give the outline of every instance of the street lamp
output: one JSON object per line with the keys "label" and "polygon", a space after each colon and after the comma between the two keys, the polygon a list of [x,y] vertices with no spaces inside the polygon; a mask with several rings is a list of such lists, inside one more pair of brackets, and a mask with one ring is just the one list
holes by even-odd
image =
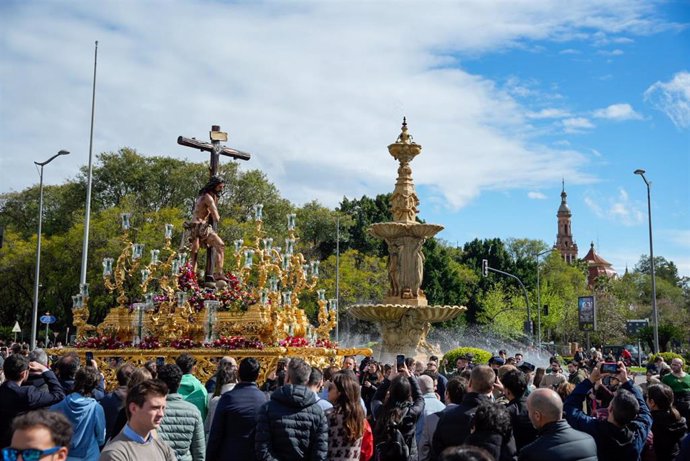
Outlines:
{"label": "street lamp", "polygon": [[549,249],[544,251],[540,252],[535,255],[537,266],[537,319],[538,323],[537,330],[537,347],[541,348],[542,339],[541,334],[541,313],[542,307],[540,297],[540,270],[539,259],[543,254],[551,253],[554,249]]}
{"label": "street lamp", "polygon": [[40,271],[41,242],[42,226],[43,202],[43,167],[51,162],[57,157],[63,155],[67,155],[71,152],[64,150],[60,150],[59,152],[44,162],[33,162],[40,167],[40,182],[39,191],[40,189],[39,208],[38,233],[37,240],[36,263],[33,306],[32,319],[31,343],[30,344],[31,350],[35,349],[36,345],[38,314],[38,298]]}
{"label": "street lamp", "polygon": [[650,191],[651,183],[645,178],[645,170],[641,169],[637,169],[633,173],[641,176],[646,185],[647,191],[648,213],[649,237],[651,274],[652,288],[652,304],[654,327],[653,325],[654,343],[654,353],[658,354],[660,350],[659,344],[658,325],[658,311],[656,299],[655,267],[653,248],[651,202],[651,195]]}

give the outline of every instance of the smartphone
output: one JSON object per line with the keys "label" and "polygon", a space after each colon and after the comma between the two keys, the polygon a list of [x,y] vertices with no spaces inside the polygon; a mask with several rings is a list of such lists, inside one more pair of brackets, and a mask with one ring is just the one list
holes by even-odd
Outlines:
{"label": "smartphone", "polygon": [[92,366],[94,355],[93,357],[93,352],[89,351],[88,350],[85,354],[86,358],[86,366]]}
{"label": "smartphone", "polygon": [[405,366],[405,355],[400,354],[396,356],[396,365],[398,370],[400,370],[404,368]]}
{"label": "smartphone", "polygon": [[157,367],[163,367],[161,366],[165,365],[165,357],[159,356],[161,357],[157,357],[156,362]]}
{"label": "smartphone", "polygon": [[600,369],[601,373],[615,374],[619,372],[617,363],[610,362],[606,362],[601,365]]}

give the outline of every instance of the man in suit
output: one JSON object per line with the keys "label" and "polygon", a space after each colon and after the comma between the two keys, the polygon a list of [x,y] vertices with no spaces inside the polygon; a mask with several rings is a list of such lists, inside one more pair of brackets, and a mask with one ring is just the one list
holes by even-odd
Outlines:
{"label": "man in suit", "polygon": [[255,358],[247,357],[240,362],[238,371],[240,382],[230,391],[222,395],[216,408],[209,436],[206,453],[206,460],[211,461],[250,460],[255,459],[254,452],[254,437],[257,421],[257,411],[267,401],[267,397],[256,385],[260,370],[260,365]]}
{"label": "man in suit", "polygon": [[[4,372],[7,380],[0,387],[0,446],[5,447],[10,445],[11,439],[10,425],[15,417],[20,414],[28,411],[50,406],[62,400],[65,395],[63,389],[54,373],[45,366],[37,362],[30,362],[26,356],[19,354],[13,354],[6,359],[4,365]],[[22,386],[22,383],[28,379],[29,371],[41,373],[48,387],[48,391],[43,391],[33,386]]]}

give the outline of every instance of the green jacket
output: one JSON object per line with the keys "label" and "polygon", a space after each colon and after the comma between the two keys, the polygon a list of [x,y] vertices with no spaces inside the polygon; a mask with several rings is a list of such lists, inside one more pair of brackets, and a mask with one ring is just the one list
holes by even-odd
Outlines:
{"label": "green jacket", "polygon": [[195,405],[199,410],[202,417],[202,421],[206,419],[207,412],[208,392],[201,382],[194,376],[190,374],[184,374],[182,377],[178,392],[183,396],[185,400]]}
{"label": "green jacket", "polygon": [[184,400],[182,395],[178,393],[168,394],[166,399],[167,403],[163,420],[158,432],[161,438],[175,451],[178,461],[204,461],[205,457],[206,447],[203,420],[199,411],[195,405]]}

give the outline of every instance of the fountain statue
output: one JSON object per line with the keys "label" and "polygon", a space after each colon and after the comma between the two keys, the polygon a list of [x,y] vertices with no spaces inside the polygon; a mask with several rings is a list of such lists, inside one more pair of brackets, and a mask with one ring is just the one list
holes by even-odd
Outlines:
{"label": "fountain statue", "polygon": [[390,360],[393,355],[419,356],[439,352],[425,340],[432,323],[440,322],[454,318],[467,308],[463,306],[449,306],[429,305],[421,287],[423,279],[424,261],[422,246],[427,239],[435,235],[443,229],[442,225],[420,223],[416,221],[419,203],[415,190],[410,163],[422,151],[422,146],[414,142],[408,131],[406,119],[403,119],[402,131],[395,143],[388,146],[389,153],[399,162],[398,175],[393,193],[390,199],[391,209],[394,221],[374,224],[369,229],[370,233],[386,242],[389,250],[388,267],[389,290],[382,303],[355,305],[348,309],[349,314],[358,319],[376,322],[381,333],[382,341],[379,359]]}

